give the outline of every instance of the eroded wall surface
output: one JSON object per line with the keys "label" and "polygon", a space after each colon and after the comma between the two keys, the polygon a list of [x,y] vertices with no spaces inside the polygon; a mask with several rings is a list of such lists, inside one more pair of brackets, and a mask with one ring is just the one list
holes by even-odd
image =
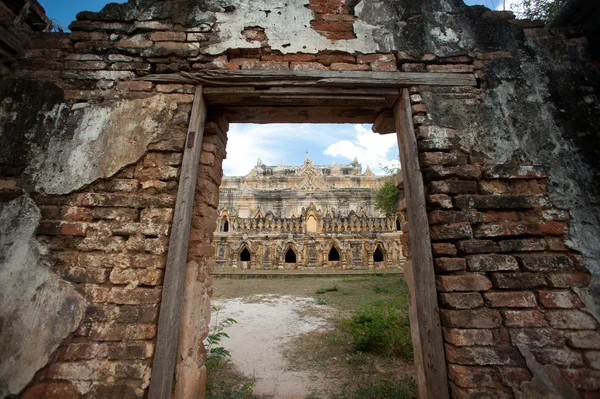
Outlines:
{"label": "eroded wall surface", "polygon": [[[310,0],[282,6],[280,2],[175,0],[171,1],[133,0],[126,4],[111,4],[99,13],[80,12],[69,33],[35,33],[26,54],[0,83],[0,192],[6,224],[19,206],[31,216],[20,222],[29,257],[3,258],[2,271],[22,262],[47,277],[54,299],[35,308],[47,314],[65,301],[62,329],[22,345],[32,359],[22,359],[13,369],[28,370],[17,377],[3,373],[2,389],[38,397],[144,397],[149,385],[163,275],[181,160],[194,90],[192,85],[143,81],[146,75],[210,69],[392,71],[474,73],[479,87],[411,87],[411,101],[424,179],[451,393],[455,397],[595,396],[600,389],[598,314],[598,244],[597,174],[598,74],[588,63],[582,39],[546,29],[534,23],[513,20],[510,14],[466,6],[459,0],[334,1]],[[211,271],[215,261],[211,235],[215,231],[227,125],[216,120],[206,124],[190,247],[176,380],[177,397],[201,394],[205,374],[202,341],[210,315]],[[3,316],[12,322],[28,316],[25,308],[12,312],[7,304]],[[21,292],[30,293],[37,280],[27,281]],[[16,342],[1,330],[0,342]],[[2,278],[2,292],[15,285]]]}

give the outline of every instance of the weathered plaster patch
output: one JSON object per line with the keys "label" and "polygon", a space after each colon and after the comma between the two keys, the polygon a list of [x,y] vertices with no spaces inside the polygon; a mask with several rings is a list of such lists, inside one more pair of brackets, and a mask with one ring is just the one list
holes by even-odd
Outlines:
{"label": "weathered plaster patch", "polygon": [[69,116],[66,126],[73,131],[72,136],[68,133],[51,137],[46,149],[36,151],[33,155],[31,163],[26,172],[36,191],[51,194],[65,194],[78,189],[100,178],[109,177],[126,165],[137,161],[146,151],[147,146],[167,129],[166,124],[177,105],[170,102],[167,96],[159,95],[146,99],[120,101],[89,107],[76,109]]}
{"label": "weathered plaster patch", "polygon": [[[360,19],[365,7],[361,5],[365,0],[356,6],[358,19],[354,24],[354,32],[358,38],[350,40],[329,40],[311,28],[310,22],[314,17],[312,11],[304,6],[310,4],[307,0],[283,3],[275,7],[272,1],[266,0],[234,0],[229,3],[236,8],[231,12],[215,12],[218,41],[202,49],[201,52],[216,55],[233,48],[259,48],[267,44],[272,50],[278,50],[284,53],[314,53],[327,50],[337,50],[352,53],[362,53],[389,52],[393,50],[393,39],[384,40],[380,44],[373,39],[376,37],[386,37],[393,38],[393,32],[381,33],[386,30],[379,25],[372,25]],[[247,26],[262,27],[268,40],[264,43],[246,40],[242,33]],[[385,11],[385,5],[379,4],[380,11]],[[382,14],[389,20],[390,14]],[[207,13],[203,13],[203,17],[208,18]],[[267,14],[265,10],[272,11]]]}
{"label": "weathered plaster patch", "polygon": [[70,285],[51,272],[41,264],[39,257],[40,248],[34,237],[40,218],[39,210],[29,196],[21,196],[4,206],[0,215],[0,261],[0,353],[0,397],[19,393],[29,382],[37,371],[45,365],[62,340],[78,327],[84,315],[85,309],[85,299]]}

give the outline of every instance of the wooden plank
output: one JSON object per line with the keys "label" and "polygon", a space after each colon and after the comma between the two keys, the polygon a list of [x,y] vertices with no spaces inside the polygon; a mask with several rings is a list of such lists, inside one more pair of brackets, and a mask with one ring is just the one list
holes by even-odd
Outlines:
{"label": "wooden plank", "polygon": [[388,72],[338,71],[299,71],[227,70],[207,70],[193,73],[185,72],[170,74],[149,75],[138,79],[156,82],[191,83],[201,84],[205,86],[252,86],[256,87],[289,86],[310,86],[371,87],[400,88],[417,85],[454,86],[476,86],[476,80],[474,74],[444,73]]}
{"label": "wooden plank", "polygon": [[437,298],[433,261],[426,209],[424,186],[418,159],[417,144],[412,121],[412,115],[408,89],[404,89],[400,97],[394,106],[394,113],[403,174],[403,181],[405,189],[409,236],[412,261],[405,264],[405,272],[410,294],[410,309],[409,313],[417,377],[418,397],[422,399],[444,399],[449,397],[446,365]]}
{"label": "wooden plank", "polygon": [[249,105],[256,106],[274,106],[285,104],[316,106],[332,105],[361,106],[368,102],[370,106],[375,105],[391,107],[398,97],[398,89],[368,88],[359,89],[355,88],[350,89],[337,87],[318,87],[268,87],[261,89],[250,87],[218,87],[206,88],[204,92],[206,101],[212,106],[245,106]]}
{"label": "wooden plank", "polygon": [[202,86],[197,86],[195,93],[194,101],[182,163],[176,202],[169,244],[168,254],[163,286],[156,345],[149,391],[149,399],[169,399],[171,395],[175,370],[180,323],[180,317],[191,222],[202,142],[207,111],[206,106],[202,93]]}
{"label": "wooden plank", "polygon": [[210,113],[221,113],[228,119],[230,123],[257,123],[261,124],[266,123],[373,123],[378,114],[385,109],[385,105],[370,107],[361,104],[360,106],[295,106],[255,106],[210,106]]}
{"label": "wooden plank", "polygon": [[372,127],[372,132],[380,134],[386,134],[395,133],[396,129],[393,111],[391,110],[385,110],[378,115]]}

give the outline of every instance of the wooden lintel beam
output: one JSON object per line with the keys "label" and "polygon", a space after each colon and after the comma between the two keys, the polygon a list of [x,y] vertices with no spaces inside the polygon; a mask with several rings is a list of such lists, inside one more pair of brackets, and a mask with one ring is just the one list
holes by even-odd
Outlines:
{"label": "wooden lintel beam", "polygon": [[378,115],[374,122],[372,126],[372,132],[380,134],[388,134],[396,132],[396,127],[394,117],[392,110],[385,110]]}
{"label": "wooden lintel beam", "polygon": [[145,76],[138,79],[155,82],[188,83],[201,84],[206,87],[215,86],[252,86],[256,87],[291,86],[297,86],[366,87],[402,88],[410,86],[428,85],[441,86],[477,86],[476,77],[472,74],[448,73],[383,72],[343,71],[280,71],[246,70],[233,71],[227,70],[208,70],[194,73],[184,72],[172,74],[157,74]]}

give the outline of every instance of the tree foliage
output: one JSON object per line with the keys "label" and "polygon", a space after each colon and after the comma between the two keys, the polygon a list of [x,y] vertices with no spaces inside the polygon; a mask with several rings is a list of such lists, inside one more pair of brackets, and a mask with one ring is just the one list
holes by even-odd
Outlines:
{"label": "tree foliage", "polygon": [[512,7],[512,9],[516,14],[518,18],[537,20],[541,20],[548,24],[552,22],[558,15],[563,6],[566,4],[567,0],[522,0]]}
{"label": "tree foliage", "polygon": [[376,209],[384,213],[388,217],[395,215],[398,210],[398,205],[400,198],[400,193],[396,187],[394,178],[397,173],[399,173],[399,169],[395,168],[384,168],[387,178],[383,185],[377,192],[375,198],[375,205]]}

